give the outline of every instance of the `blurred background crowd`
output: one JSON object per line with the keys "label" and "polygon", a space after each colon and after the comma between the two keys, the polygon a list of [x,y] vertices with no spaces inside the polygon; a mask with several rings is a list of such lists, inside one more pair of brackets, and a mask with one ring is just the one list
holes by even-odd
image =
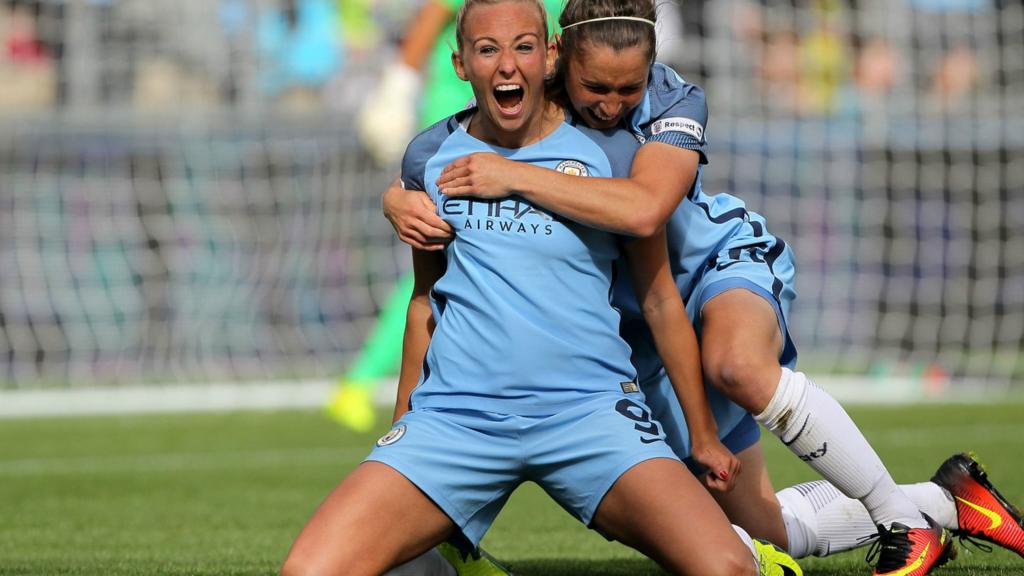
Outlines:
{"label": "blurred background crowd", "polygon": [[[236,109],[262,112],[269,108],[310,113],[351,114],[375,79],[375,73],[393,54],[407,24],[419,7],[415,0],[184,0],[168,3],[133,0],[4,0],[0,6],[0,70],[6,82],[0,97],[0,114],[63,110],[95,113],[98,109],[178,115],[199,111]],[[707,86],[718,113],[813,116],[1020,113],[1007,97],[1024,89],[1024,26],[1021,3],[1011,0],[690,0],[660,4],[660,57],[692,81]]]}

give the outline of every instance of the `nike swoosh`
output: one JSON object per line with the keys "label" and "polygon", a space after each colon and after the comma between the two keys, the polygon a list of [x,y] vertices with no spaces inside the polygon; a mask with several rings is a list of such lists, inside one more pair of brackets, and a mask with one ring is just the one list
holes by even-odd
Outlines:
{"label": "nike swoosh", "polygon": [[789,567],[784,565],[782,565],[778,566],[782,569],[782,576],[797,576],[797,574],[794,570]]}
{"label": "nike swoosh", "polygon": [[648,444],[656,442],[661,440],[662,439],[658,438],[649,439],[641,437],[640,440],[643,443]]}
{"label": "nike swoosh", "polygon": [[915,562],[897,571],[886,573],[885,576],[905,576],[910,574],[921,566],[924,562],[930,548],[930,543],[925,546],[925,548]]}
{"label": "nike swoosh", "polygon": [[1000,526],[1003,520],[1000,515],[986,508],[959,497],[956,497],[956,499],[978,512],[990,520],[991,524],[986,530],[992,530]]}

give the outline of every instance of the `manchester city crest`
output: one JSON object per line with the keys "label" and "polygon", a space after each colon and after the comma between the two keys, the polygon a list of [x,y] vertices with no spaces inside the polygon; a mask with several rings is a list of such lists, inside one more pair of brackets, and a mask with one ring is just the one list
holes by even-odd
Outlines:
{"label": "manchester city crest", "polygon": [[406,431],[406,425],[402,424],[392,429],[376,441],[376,445],[379,447],[387,446],[395,443],[403,437]]}
{"label": "manchester city crest", "polygon": [[588,176],[588,172],[586,166],[581,162],[573,160],[565,160],[556,165],[556,170],[563,173],[574,176]]}

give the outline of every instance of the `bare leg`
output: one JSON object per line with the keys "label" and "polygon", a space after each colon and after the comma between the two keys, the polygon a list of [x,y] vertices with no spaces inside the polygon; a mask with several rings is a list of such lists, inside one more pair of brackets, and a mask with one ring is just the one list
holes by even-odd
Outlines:
{"label": "bare leg", "polygon": [[377,575],[425,552],[445,540],[456,529],[451,519],[413,484],[393,468],[377,462],[365,462],[346,478],[321,504],[293,544],[281,572],[282,576]]}
{"label": "bare leg", "polygon": [[759,414],[767,407],[773,396],[782,373],[779,358],[784,342],[774,309],[762,297],[747,290],[735,289],[719,294],[706,303],[702,311],[703,328],[701,341],[702,363],[706,376],[718,390],[752,414]]}
{"label": "bare leg", "polygon": [[861,501],[875,523],[888,527],[897,521],[911,528],[924,528],[928,524],[913,502],[900,491],[879,457],[841,405],[801,373],[783,369],[777,358],[783,341],[776,314],[768,301],[751,291],[735,288],[719,294],[703,306],[702,359],[705,373],[710,381],[729,398],[746,409],[793,452],[848,497]]}
{"label": "bare leg", "polygon": [[741,541],[720,508],[692,474],[678,461],[661,458],[642,462],[624,473],[606,494],[595,514],[593,525],[610,537],[636,549],[654,560],[671,573],[698,576],[739,576],[754,575],[758,572],[751,552]]}
{"label": "bare leg", "polygon": [[745,529],[751,537],[771,542],[782,548],[787,549],[787,535],[780,504],[775,494],[765,463],[762,445],[759,442],[737,454],[742,464],[742,471],[733,490],[727,493],[712,492],[712,495],[719,504],[731,522]]}

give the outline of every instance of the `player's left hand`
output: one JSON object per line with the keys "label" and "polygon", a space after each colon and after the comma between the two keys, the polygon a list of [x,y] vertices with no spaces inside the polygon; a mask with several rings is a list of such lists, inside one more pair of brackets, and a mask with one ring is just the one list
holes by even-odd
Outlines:
{"label": "player's left hand", "polygon": [[439,189],[445,196],[452,197],[470,196],[482,198],[502,198],[515,192],[509,184],[517,181],[516,171],[520,163],[508,160],[495,153],[475,153],[457,159],[446,166],[436,182]]}
{"label": "player's left hand", "polygon": [[741,461],[725,446],[716,438],[705,442],[694,442],[691,455],[694,460],[705,468],[705,472],[701,475],[701,480],[709,489],[722,492],[729,492],[734,488],[741,470]]}
{"label": "player's left hand", "polygon": [[424,192],[404,189],[399,179],[395,179],[382,197],[382,209],[385,216],[391,223],[400,240],[416,249],[428,251],[442,250],[453,235],[454,229],[437,214],[436,206]]}

